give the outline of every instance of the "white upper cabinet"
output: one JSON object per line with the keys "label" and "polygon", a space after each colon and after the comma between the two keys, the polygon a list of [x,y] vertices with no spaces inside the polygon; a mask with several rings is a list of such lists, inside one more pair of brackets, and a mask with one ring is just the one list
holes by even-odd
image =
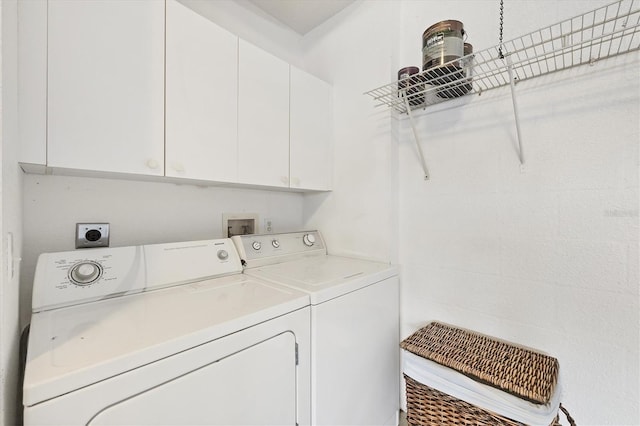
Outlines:
{"label": "white upper cabinet", "polygon": [[238,148],[239,182],[244,183],[280,187],[289,187],[289,65],[278,58],[240,39],[239,46],[239,87],[238,110]]}
{"label": "white upper cabinet", "polygon": [[51,0],[19,2],[19,103],[20,161],[28,172],[45,172],[45,167],[57,173],[100,175],[121,174],[189,179],[201,182],[244,184],[264,187],[319,191],[331,190],[332,160],[332,89],[328,84],[245,41],[175,0]]}
{"label": "white upper cabinet", "polygon": [[237,146],[238,64],[238,38],[200,15],[174,0],[167,0],[166,57],[166,176],[216,181],[233,182],[237,180]]}
{"label": "white upper cabinet", "polygon": [[151,0],[125,1],[95,0],[55,0],[48,3],[48,126],[47,165],[51,167],[152,175],[164,175],[164,33],[165,5],[163,1]]}
{"label": "white upper cabinet", "polygon": [[333,135],[332,130],[332,90],[329,84],[307,73],[292,66],[290,78],[290,184],[291,188],[315,190],[331,190],[332,170],[331,164]]}

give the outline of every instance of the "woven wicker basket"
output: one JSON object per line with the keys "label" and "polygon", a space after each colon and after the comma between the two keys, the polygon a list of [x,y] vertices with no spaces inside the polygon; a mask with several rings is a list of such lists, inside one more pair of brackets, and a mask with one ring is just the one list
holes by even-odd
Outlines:
{"label": "woven wicker basket", "polygon": [[[526,426],[523,424],[475,406],[464,401],[432,388],[413,379],[405,374],[407,406],[407,421],[409,425],[424,426],[466,425],[481,426]],[[560,426],[557,415],[551,426]]]}
{"label": "woven wicker basket", "polygon": [[[547,404],[553,395],[557,383],[559,364],[555,358],[487,336],[441,323],[434,322],[419,330],[401,343],[402,348],[417,355],[453,369],[478,381],[537,404]],[[407,403],[407,420],[410,425],[521,425],[523,424],[488,411],[441,392],[415,380],[405,374]],[[567,412],[561,407],[569,419],[570,424],[574,424]],[[559,425],[557,416],[552,425]]]}

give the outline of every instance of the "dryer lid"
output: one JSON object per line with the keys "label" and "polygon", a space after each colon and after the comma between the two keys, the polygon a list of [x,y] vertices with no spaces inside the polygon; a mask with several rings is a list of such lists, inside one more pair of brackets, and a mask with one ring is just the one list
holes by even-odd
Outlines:
{"label": "dryer lid", "polygon": [[309,305],[309,296],[293,289],[264,282],[254,278],[238,274],[230,276],[64,308],[36,313],[32,318],[24,383],[24,406],[30,406],[89,385],[243,329]]}

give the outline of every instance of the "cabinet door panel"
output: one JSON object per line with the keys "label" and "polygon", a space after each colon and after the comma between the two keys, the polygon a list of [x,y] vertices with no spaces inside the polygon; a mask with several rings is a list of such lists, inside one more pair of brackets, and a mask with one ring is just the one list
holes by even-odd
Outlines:
{"label": "cabinet door panel", "polygon": [[331,87],[325,82],[295,67],[291,67],[290,146],[290,172],[291,188],[318,190],[331,190],[332,129],[332,94]]}
{"label": "cabinet door panel", "polygon": [[89,1],[69,0],[49,1],[48,20],[48,157],[48,166],[101,171],[157,175],[163,175],[164,153],[164,2],[155,0],[123,1],[93,0]]}
{"label": "cabinet door panel", "polygon": [[195,179],[234,182],[237,178],[237,78],[238,38],[200,15],[174,0],[167,0],[166,92],[166,176],[183,177]]}
{"label": "cabinet door panel", "polygon": [[239,181],[244,183],[283,187],[289,187],[289,64],[240,39],[239,60],[238,141]]}

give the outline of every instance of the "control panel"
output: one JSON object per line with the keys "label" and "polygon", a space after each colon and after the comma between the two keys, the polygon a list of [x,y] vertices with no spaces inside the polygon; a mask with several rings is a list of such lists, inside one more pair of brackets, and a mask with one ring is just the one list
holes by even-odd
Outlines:
{"label": "control panel", "polygon": [[145,250],[147,277],[147,288],[162,287],[197,281],[214,277],[243,272],[240,259],[234,246],[230,239],[219,239],[177,243],[160,244],[144,246]]}
{"label": "control panel", "polygon": [[110,297],[116,294],[123,294],[143,290],[145,285],[144,276],[144,269],[143,248],[139,247],[103,248],[56,253],[46,253],[39,256],[34,280],[32,306],[34,312],[42,310]]}
{"label": "control panel", "polygon": [[94,301],[163,287],[197,281],[242,272],[242,267],[235,247],[230,239],[222,239],[115,248],[105,248],[41,254],[37,264],[33,287],[32,310],[35,312]]}
{"label": "control panel", "polygon": [[290,233],[272,234],[248,235],[236,236],[232,237],[241,259],[243,260],[246,266],[251,267],[272,263],[279,258],[283,258],[313,255],[326,255],[326,248],[323,240],[318,231],[306,231]]}

